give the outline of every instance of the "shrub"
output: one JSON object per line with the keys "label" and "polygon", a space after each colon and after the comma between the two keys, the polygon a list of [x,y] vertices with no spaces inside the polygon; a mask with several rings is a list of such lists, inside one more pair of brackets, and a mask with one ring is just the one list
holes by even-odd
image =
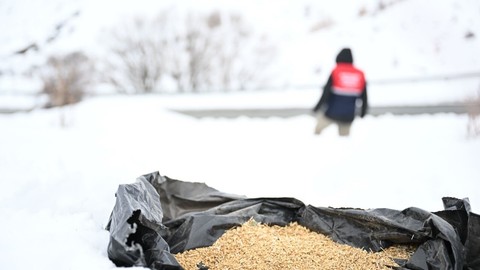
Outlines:
{"label": "shrub", "polygon": [[57,107],[76,103],[82,100],[86,92],[86,89],[91,82],[93,71],[93,65],[86,55],[80,52],[76,52],[63,55],[49,57],[46,66],[42,71],[43,87],[43,91],[48,97],[47,107]]}

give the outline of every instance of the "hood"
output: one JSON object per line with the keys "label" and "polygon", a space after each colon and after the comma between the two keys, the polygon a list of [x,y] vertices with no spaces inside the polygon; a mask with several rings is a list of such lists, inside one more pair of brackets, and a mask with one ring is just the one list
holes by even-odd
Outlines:
{"label": "hood", "polygon": [[353,58],[352,53],[350,48],[343,48],[339,53],[336,58],[336,63],[348,63],[352,64],[353,62]]}

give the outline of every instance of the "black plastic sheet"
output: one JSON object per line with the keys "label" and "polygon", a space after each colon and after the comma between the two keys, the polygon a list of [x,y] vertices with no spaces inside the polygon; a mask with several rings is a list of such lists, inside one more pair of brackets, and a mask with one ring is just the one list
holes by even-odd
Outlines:
{"label": "black plastic sheet", "polygon": [[145,177],[140,177],[135,184],[120,185],[116,194],[116,202],[108,223],[107,228],[110,233],[110,240],[108,248],[108,257],[118,266],[148,266],[154,269],[182,269],[172,254],[170,254],[168,245],[159,234],[167,229],[162,223],[163,216],[163,212],[158,194],[151,184],[147,181]]}
{"label": "black plastic sheet", "polygon": [[443,198],[444,210],[432,213],[413,207],[402,210],[384,209],[361,209],[318,207],[307,205],[294,198],[253,198],[223,193],[202,183],[185,182],[168,178],[156,172],[138,178],[135,184],[120,185],[116,194],[117,200],[111,215],[107,228],[110,232],[110,242],[108,248],[108,256],[117,266],[144,266],[153,269],[183,269],[172,254],[195,248],[210,246],[227,230],[240,225],[252,218],[261,223],[284,226],[294,221],[312,230],[328,236],[335,241],[375,252],[396,244],[411,244],[418,247],[412,257],[407,261],[398,261],[402,269],[440,269],[469,270],[480,269],[480,218],[476,213],[472,213],[468,199]]}

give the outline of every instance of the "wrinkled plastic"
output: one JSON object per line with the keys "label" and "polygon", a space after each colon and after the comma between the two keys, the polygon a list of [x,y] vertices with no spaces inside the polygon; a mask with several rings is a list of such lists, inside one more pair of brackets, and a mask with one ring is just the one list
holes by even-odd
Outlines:
{"label": "wrinkled plastic", "polygon": [[444,210],[432,213],[413,207],[402,210],[384,209],[365,210],[361,209],[317,207],[306,205],[294,198],[253,198],[223,193],[201,183],[192,183],[171,179],[156,172],[138,178],[136,183],[128,185],[121,185],[116,194],[117,200],[109,221],[110,241],[108,248],[109,258],[118,266],[130,266],[137,265],[149,267],[153,269],[182,269],[172,254],[195,248],[210,246],[227,230],[240,225],[252,218],[261,223],[284,226],[294,221],[312,230],[328,236],[335,241],[375,252],[396,244],[411,244],[418,247],[409,260],[398,261],[402,269],[480,269],[480,217],[471,211],[468,199],[443,198]]}
{"label": "wrinkled plastic", "polygon": [[116,193],[116,202],[108,223],[106,228],[110,233],[110,239],[107,251],[110,259],[118,266],[145,266],[155,269],[183,269],[178,263],[171,253],[168,245],[165,240],[161,237],[161,233],[167,229],[162,223],[163,212],[158,193],[144,175],[138,178],[135,184],[120,185]]}

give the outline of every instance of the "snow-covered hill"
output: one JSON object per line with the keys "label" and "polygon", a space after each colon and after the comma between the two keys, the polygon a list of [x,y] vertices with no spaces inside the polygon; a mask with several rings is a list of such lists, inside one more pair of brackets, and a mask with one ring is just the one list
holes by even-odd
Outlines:
{"label": "snow-covered hill", "polygon": [[[323,83],[334,63],[334,56],[342,46],[353,47],[356,64],[365,70],[373,88],[386,80],[395,79],[480,73],[480,2],[473,0],[419,0],[381,0],[353,1],[347,0],[322,2],[306,0],[298,1],[236,1],[192,0],[171,1],[123,0],[117,1],[105,0],[101,1],[41,0],[32,2],[25,0],[8,0],[0,4],[0,93],[37,92],[41,86],[38,71],[49,55],[80,50],[99,60],[108,48],[102,38],[114,26],[131,19],[135,16],[151,17],[168,8],[184,11],[198,12],[214,10],[239,13],[259,33],[265,34],[275,45],[278,52],[273,65],[270,85],[285,88],[292,88],[317,86]],[[449,86],[450,91],[477,91],[479,83],[478,76],[473,78],[456,81],[455,89]],[[426,87],[417,84],[418,90]],[[387,90],[390,95],[397,90]]]}

